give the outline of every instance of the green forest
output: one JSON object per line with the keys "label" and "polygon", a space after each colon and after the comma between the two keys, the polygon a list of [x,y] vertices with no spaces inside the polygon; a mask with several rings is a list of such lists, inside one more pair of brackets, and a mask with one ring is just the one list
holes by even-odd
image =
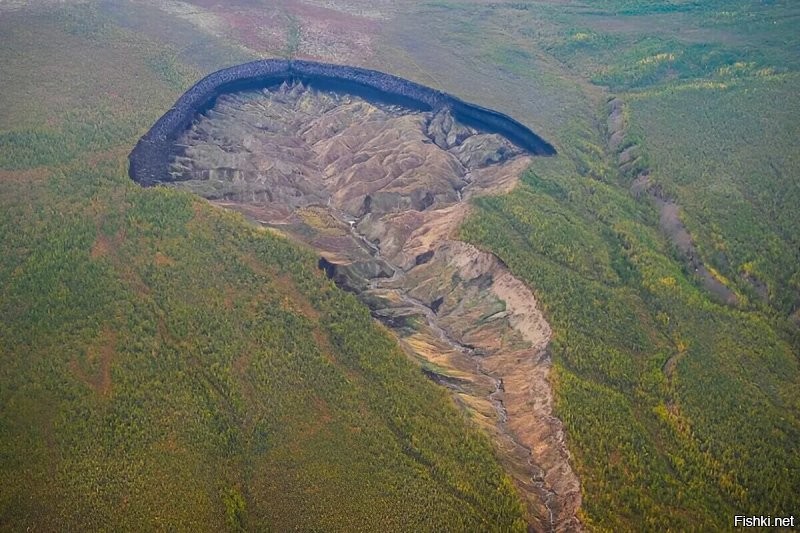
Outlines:
{"label": "green forest", "polygon": [[19,43],[0,59],[0,77],[31,90],[5,89],[0,146],[0,358],[0,530],[291,530],[525,530],[522,507],[511,482],[495,460],[490,443],[455,406],[447,393],[428,382],[354,296],[339,291],[316,267],[316,257],[233,214],[213,208],[193,196],[164,189],[142,190],[127,178],[125,157],[138,136],[197,74],[164,60],[168,52],[123,30],[82,18],[78,28],[69,11],[32,18],[2,14],[0,34]]}
{"label": "green forest", "polygon": [[[310,9],[263,4],[281,29],[276,44],[226,26],[249,2],[235,2],[228,20],[202,2],[174,2],[0,3],[0,427],[0,530],[415,530],[452,531],[525,530],[524,511],[515,488],[496,460],[492,444],[442,389],[430,383],[355,297],[338,289],[317,270],[315,255],[262,228],[183,192],[137,187],[127,176],[127,156],[137,140],[193,82],[212,70],[258,57],[302,56],[357,64],[403,76],[511,115],[557,146],[558,156],[535,159],[511,194],[476,198],[458,237],[496,255],[533,290],[553,330],[551,380],[583,498],[579,519],[589,531],[709,531],[730,529],[734,514],[788,516],[800,508],[800,66],[799,6],[790,0],[605,0],[593,2],[409,2],[373,16],[374,3],[351,0],[342,8],[365,14],[367,37],[337,37],[324,46],[322,30],[306,21]],[[674,202],[701,262],[737,299],[732,306],[714,297],[663,230],[657,195]],[[347,56],[333,45],[350,40],[370,50]],[[636,192],[644,179],[653,194]]]}
{"label": "green forest", "polygon": [[[800,204],[797,52],[800,41],[790,26],[798,11],[789,3],[724,3],[728,12],[713,3],[607,2],[590,14],[578,8],[561,14],[514,12],[522,18],[545,20],[535,36],[549,55],[524,59],[508,53],[500,56],[516,70],[561,68],[604,89],[585,105],[594,115],[594,120],[559,122],[543,117],[560,130],[560,158],[535,161],[514,193],[475,201],[476,214],[462,227],[461,237],[495,253],[536,291],[556,334],[552,347],[559,415],[568,428],[571,449],[584,491],[583,524],[601,530],[726,530],[733,514],[788,514],[800,504],[800,337],[799,330]],[[675,201],[702,259],[738,297],[738,306],[723,305],[706,290],[659,227],[658,204],[631,191],[634,179],[645,175],[661,194]],[[515,39],[534,42],[525,20],[509,22],[511,9],[497,8],[475,31],[488,31],[504,23],[519,26]],[[611,100],[623,101],[624,137],[612,146]],[[737,45],[715,42],[724,31],[739,30]],[[680,37],[688,24],[694,32],[691,44]]]}

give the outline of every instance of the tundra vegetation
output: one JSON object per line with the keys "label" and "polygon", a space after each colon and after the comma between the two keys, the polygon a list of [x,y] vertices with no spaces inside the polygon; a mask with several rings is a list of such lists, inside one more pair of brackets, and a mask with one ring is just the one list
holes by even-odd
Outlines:
{"label": "tundra vegetation", "polygon": [[[187,195],[168,190],[138,190],[125,177],[125,158],[138,137],[202,74],[244,59],[287,54],[348,61],[397,74],[507,113],[553,142],[560,156],[536,161],[514,193],[477,200],[460,237],[496,254],[535,291],[554,330],[552,383],[583,493],[582,522],[589,530],[721,529],[737,514],[788,515],[800,505],[800,313],[800,179],[797,4],[789,0],[537,2],[408,2],[401,5],[352,1],[330,6],[332,25],[322,27],[302,2],[283,2],[291,16],[235,18],[204,2],[184,12],[178,3],[105,2],[0,10],[0,191],[0,355],[0,476],[0,523],[5,527],[119,527],[136,523],[257,528],[261,523],[323,529],[380,519],[387,527],[519,525],[520,506],[483,437],[470,431],[443,393],[424,383],[360,306],[315,273],[311,256]],[[724,305],[709,293],[662,230],[655,194],[673,200],[705,266],[738,297],[736,305]],[[327,27],[352,37],[351,18],[368,28],[343,52]],[[265,24],[262,33],[233,30],[254,21]],[[244,15],[253,3],[235,2]]]}
{"label": "tundra vegetation", "polygon": [[230,213],[215,209],[188,193],[138,187],[128,179],[125,158],[136,138],[197,74],[174,66],[164,49],[129,32],[92,20],[93,12],[68,10],[53,15],[1,14],[2,35],[13,43],[0,62],[6,91],[0,205],[0,295],[0,406],[0,526],[4,529],[265,529],[353,530],[492,529],[524,530],[521,504],[511,482],[495,460],[489,441],[456,409],[446,392],[429,382],[355,298],[337,289],[317,268],[316,257]]}
{"label": "tundra vegetation", "polygon": [[[798,312],[800,165],[797,146],[800,103],[796,90],[798,37],[789,27],[798,10],[789,3],[682,3],[607,2],[585,6],[503,5],[478,13],[455,5],[436,5],[454,36],[496,35],[498,39],[482,39],[482,53],[519,85],[531,78],[537,98],[565,105],[545,113],[535,107],[527,123],[549,134],[563,158],[536,161],[513,194],[476,200],[476,214],[462,227],[461,237],[497,254],[534,289],[554,330],[553,352],[558,412],[568,430],[570,447],[583,486],[583,523],[597,529],[721,529],[737,511],[783,513],[797,507],[800,484],[798,445],[800,434]],[[675,201],[702,260],[738,297],[738,306],[724,305],[708,293],[661,230],[657,203],[631,185],[644,178],[658,195]],[[618,119],[611,110],[623,101]]]}

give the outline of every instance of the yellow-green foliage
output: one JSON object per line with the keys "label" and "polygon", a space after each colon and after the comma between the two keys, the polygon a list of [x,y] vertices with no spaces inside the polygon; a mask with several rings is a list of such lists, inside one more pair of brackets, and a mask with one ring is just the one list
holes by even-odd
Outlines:
{"label": "yellow-green foliage", "polygon": [[[468,91],[489,79],[499,85],[474,98],[488,105],[504,105],[511,114],[538,129],[560,149],[557,158],[535,161],[521,188],[507,196],[477,200],[475,214],[462,229],[463,237],[496,254],[533,288],[554,329],[555,391],[583,492],[582,518],[589,527],[608,530],[717,530],[730,527],[729,516],[738,513],[789,513],[800,504],[800,416],[799,332],[785,317],[798,314],[798,168],[798,33],[794,27],[799,5],[786,1],[660,2],[641,0],[607,0],[581,4],[509,3],[478,8],[438,3],[436,22],[446,28],[414,57],[427,59],[460,32],[473,36],[475,51],[463,51],[464,65],[474,65],[476,57],[492,57],[472,71],[474,82],[450,73],[464,68],[455,57],[438,75],[447,90]],[[637,202],[627,187],[644,170],[679,206],[703,260],[740,294],[741,310],[714,304],[658,229],[659,214],[646,195]],[[619,150],[638,144],[637,158],[624,175],[614,169],[617,154],[596,150],[607,142],[608,98],[621,97],[628,129]],[[768,302],[762,303],[758,287],[746,275],[767,285]],[[594,108],[576,93],[576,87],[597,98]],[[506,101],[519,85],[526,91],[513,104]],[[557,116],[562,109],[577,118],[573,121]],[[569,80],[571,87],[558,86],[553,79]]]}
{"label": "yellow-green foliage", "polygon": [[[606,185],[579,178],[560,178],[557,191],[546,179],[529,174],[525,185],[508,196],[476,200],[478,211],[462,228],[462,237],[494,252],[535,289],[556,333],[553,350],[557,371],[558,412],[566,424],[585,495],[585,519],[592,525],[614,529],[674,527],[678,529],[725,527],[729,514],[737,510],[778,512],[796,507],[799,486],[797,444],[800,433],[797,394],[800,376],[796,349],[782,337],[780,327],[756,311],[742,313],[713,303],[691,282],[652,227],[627,215],[629,200]],[[606,215],[599,218],[592,205],[599,194],[606,203]],[[575,243],[589,255],[571,255]],[[673,356],[677,367],[671,373],[664,370]],[[543,224],[542,218],[564,221],[560,224]]]}
{"label": "yellow-green foliage", "polygon": [[[361,308],[315,275],[312,262],[281,241],[243,228],[242,220],[203,208],[185,196],[125,186],[122,164],[131,145],[193,78],[185,63],[206,71],[242,57],[188,24],[141,3],[107,2],[101,5],[127,32],[88,8],[65,7],[56,14],[2,13],[0,67],[0,208],[0,314],[1,474],[0,527],[23,529],[35,515],[40,530],[101,526],[249,528],[352,528],[361,519],[383,527],[487,529],[487,521],[520,527],[518,508],[507,478],[498,474],[484,441],[467,431],[441,394],[420,383]],[[553,383],[584,497],[581,518],[589,528],[612,530],[717,530],[729,527],[733,514],[791,515],[800,503],[800,414],[797,328],[784,319],[799,314],[797,185],[798,61],[797,2],[605,0],[587,3],[484,3],[445,1],[404,4],[404,13],[388,22],[371,64],[509,113],[557,144],[559,157],[537,161],[524,186],[509,196],[481,200],[462,236],[498,254],[535,291],[555,330]],[[713,304],[661,235],[654,206],[633,199],[604,149],[606,115],[594,115],[612,91],[627,103],[625,146],[640,145],[632,176],[643,169],[678,202],[703,259],[748,298],[740,310]],[[764,304],[745,274],[766,284],[769,300]]]}
{"label": "yellow-green foliage", "polygon": [[[4,44],[0,67],[4,109],[13,104],[51,114],[56,126],[50,129],[36,119],[5,115],[0,162],[0,477],[0,529],[19,530],[403,530],[523,530],[522,508],[515,490],[495,460],[489,441],[470,424],[445,392],[429,382],[355,298],[337,289],[316,267],[316,258],[237,216],[213,208],[187,194],[163,189],[139,189],[125,174],[127,152],[147,124],[167,108],[184,80],[171,52],[100,21],[93,25],[68,7],[66,21],[4,14],[0,21]],[[97,83],[123,101],[111,122],[104,120],[105,94],[96,93]],[[60,92],[40,91],[54,71],[62,73]],[[35,88],[27,94],[10,79],[22,74]],[[123,111],[132,100],[142,107],[128,115]],[[25,65],[13,56],[22,53],[36,61]],[[67,111],[53,101],[62,97],[71,103]]]}
{"label": "yellow-green foliage", "polygon": [[725,277],[737,283],[757,301],[753,287],[742,275],[754,276],[768,287],[770,303],[786,315],[800,305],[800,292],[791,286],[790,279],[800,271],[800,217],[796,214],[800,201],[800,183],[797,178],[800,159],[797,143],[800,133],[800,103],[796,97],[797,73],[785,77],[768,80],[757,78],[742,80],[730,88],[714,90],[694,88],[677,92],[668,91],[631,99],[632,127],[645,141],[645,147],[653,166],[654,178],[676,192],[677,200],[683,208],[689,228],[707,260]]}

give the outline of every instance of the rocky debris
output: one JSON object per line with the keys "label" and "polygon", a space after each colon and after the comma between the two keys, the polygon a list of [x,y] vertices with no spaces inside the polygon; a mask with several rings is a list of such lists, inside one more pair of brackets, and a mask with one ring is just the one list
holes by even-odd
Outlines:
{"label": "rocky debris", "polygon": [[400,105],[405,108],[423,111],[438,111],[446,109],[459,121],[478,130],[502,135],[518,147],[536,155],[554,155],[556,149],[525,126],[504,114],[469,103],[437,90],[391,75],[368,69],[307,61],[266,59],[247,63],[220,70],[205,77],[184,93],[171,109],[161,117],[139,141],[129,157],[129,173],[132,179],[141,185],[149,186],[171,180],[167,170],[175,155],[174,144],[192,124],[196,116],[214,107],[217,99],[223,95],[240,92],[248,88],[269,89],[289,83],[302,82],[322,90],[357,95],[372,103]]}
{"label": "rocky debris", "polygon": [[552,393],[548,380],[550,361],[547,347],[552,333],[532,294],[496,257],[452,238],[468,210],[470,195],[508,191],[532,158],[506,138],[462,124],[447,110],[423,111],[367,102],[364,98],[288,82],[268,91],[255,91],[223,96],[177,140],[178,151],[171,162],[171,186],[197,192],[218,204],[239,211],[320,251],[319,267],[339,285],[358,294],[378,319],[392,329],[409,355],[421,362],[428,377],[451,390],[456,398],[491,435],[503,463],[525,496],[531,528],[542,531],[579,529],[580,484],[570,466],[562,424],[553,414]]}
{"label": "rocky debris", "polygon": [[[490,394],[490,399],[502,403],[498,415],[504,437],[497,437],[507,451],[504,461],[517,482],[534,496],[529,501],[536,511],[535,530],[572,530],[580,528],[575,513],[581,502],[579,481],[569,466],[563,427],[559,419],[553,416],[552,396],[548,379],[550,360],[547,348],[552,333],[536,303],[535,295],[495,257],[463,242],[449,240],[441,243],[433,260],[406,273],[408,292],[415,300],[440,302],[434,310],[438,325],[472,357],[480,373],[493,378],[498,389]],[[464,366],[452,361],[453,368]]]}
{"label": "rocky debris", "polygon": [[516,146],[510,146],[503,137],[496,135],[473,136],[466,138],[463,143],[453,148],[453,152],[462,164],[467,167],[474,168],[479,168],[500,163],[522,153]]}
{"label": "rocky debris", "polygon": [[476,134],[476,131],[456,122],[451,113],[446,110],[443,110],[434,114],[432,118],[426,125],[426,134],[436,145],[445,150],[461,144],[469,137]]}

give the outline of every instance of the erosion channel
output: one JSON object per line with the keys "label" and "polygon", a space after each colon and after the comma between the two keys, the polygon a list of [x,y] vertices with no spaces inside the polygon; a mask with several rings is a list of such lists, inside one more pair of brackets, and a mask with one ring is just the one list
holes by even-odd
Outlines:
{"label": "erosion channel", "polygon": [[393,331],[408,354],[419,361],[427,377],[451,390],[457,402],[491,435],[500,459],[527,501],[529,525],[536,531],[579,530],[580,486],[569,464],[562,424],[553,414],[548,345],[552,333],[532,294],[497,258],[455,238],[459,225],[469,211],[469,197],[509,191],[532,160],[532,154],[497,133],[484,132],[458,120],[447,106],[426,110],[378,100],[289,77],[283,83],[263,88],[251,87],[215,96],[213,105],[200,111],[174,139],[167,138],[169,157],[161,175],[148,177],[146,184],[160,183],[195,193],[217,205],[237,211],[319,251],[319,265],[338,285],[354,292],[371,308],[373,315]]}

